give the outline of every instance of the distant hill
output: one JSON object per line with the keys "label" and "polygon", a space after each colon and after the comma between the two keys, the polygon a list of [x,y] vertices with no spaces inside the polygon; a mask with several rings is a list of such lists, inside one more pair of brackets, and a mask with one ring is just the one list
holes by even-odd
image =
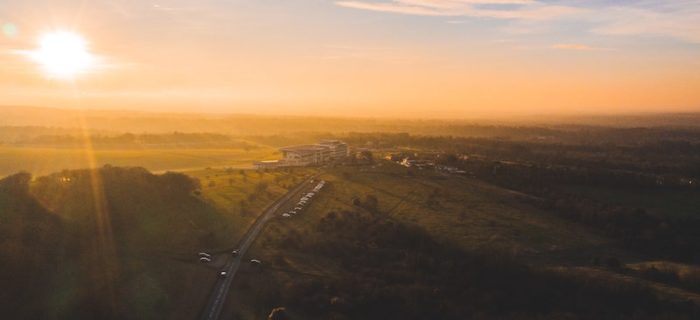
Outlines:
{"label": "distant hill", "polygon": [[219,236],[231,222],[196,195],[200,182],[181,174],[154,175],[141,168],[123,168],[107,166],[94,171],[84,170],[65,171],[32,180],[28,173],[20,173],[0,180],[0,280],[3,289],[0,293],[0,313],[8,319],[46,318],[103,319],[138,317],[149,318],[157,314],[163,315],[169,306],[168,293],[179,289],[170,280],[177,276],[167,264],[196,253],[196,249],[221,246]]}

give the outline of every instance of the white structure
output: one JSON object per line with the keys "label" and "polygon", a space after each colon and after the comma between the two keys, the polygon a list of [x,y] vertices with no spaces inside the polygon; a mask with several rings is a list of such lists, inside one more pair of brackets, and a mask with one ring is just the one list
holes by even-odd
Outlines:
{"label": "white structure", "polygon": [[330,155],[331,159],[341,159],[347,157],[348,153],[348,145],[340,140],[321,140],[319,145],[328,147],[330,150]]}
{"label": "white structure", "polygon": [[266,161],[254,162],[255,169],[262,169],[282,167],[295,166],[322,165],[331,161],[345,158],[348,154],[348,147],[346,143],[338,140],[322,140],[319,144],[291,146],[285,147],[279,149],[283,155],[283,159],[275,161]]}
{"label": "white structure", "polygon": [[287,165],[294,166],[319,165],[328,162],[331,158],[331,151],[329,147],[320,145],[301,145],[299,146],[292,146],[279,148],[283,155],[283,160]]}

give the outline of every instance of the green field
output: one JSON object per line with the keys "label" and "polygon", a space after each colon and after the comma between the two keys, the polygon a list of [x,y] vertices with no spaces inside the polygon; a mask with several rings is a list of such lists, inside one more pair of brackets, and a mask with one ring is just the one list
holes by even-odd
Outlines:
{"label": "green field", "polygon": [[563,189],[570,193],[606,203],[617,205],[640,208],[645,210],[652,214],[660,216],[675,218],[691,218],[700,216],[700,189],[659,189],[637,188],[621,188],[598,186],[594,187],[577,185],[575,186],[562,186]]}
{"label": "green field", "polygon": [[[314,169],[300,168],[291,169],[284,171],[271,171],[267,172],[238,169],[224,169],[209,168],[205,169],[183,172],[188,175],[199,180],[202,186],[202,198],[221,213],[229,217],[238,228],[230,229],[230,233],[226,235],[229,244],[233,245],[242,235],[258,215],[270,204],[286,193],[288,189],[299,183],[305,175],[312,173]],[[261,185],[266,185],[263,191]]]}
{"label": "green field", "polygon": [[[275,239],[290,233],[307,234],[318,221],[330,211],[357,210],[352,202],[355,197],[361,199],[367,195],[373,195],[378,199],[379,210],[399,222],[417,226],[427,231],[434,239],[447,245],[454,245],[468,252],[480,252],[508,256],[533,264],[549,268],[576,261],[583,263],[594,254],[600,254],[600,248],[611,245],[609,240],[593,234],[574,224],[553,217],[518,200],[511,192],[473,180],[437,175],[431,172],[407,175],[406,169],[388,162],[371,168],[344,167],[331,169],[321,177],[329,182],[301,215],[288,219],[278,219],[271,222],[253,247],[250,255],[268,262],[269,268],[262,272],[244,269],[242,278],[233,283],[230,312],[236,314],[236,319],[256,319],[264,316],[275,303],[276,292],[292,279],[342,279],[351,275],[336,261],[321,258],[317,256],[282,250],[275,246]],[[429,202],[429,195],[436,192],[435,201]]]}
{"label": "green field", "polygon": [[23,147],[0,146],[0,177],[22,171],[27,171],[35,175],[42,175],[67,169],[77,169],[108,164],[115,166],[139,166],[155,172],[172,171],[185,171],[208,167],[233,167],[250,168],[254,160],[274,159],[278,157],[275,149],[262,146],[250,150],[217,148],[216,149],[200,148],[183,149],[167,148],[140,149],[136,148],[128,149],[96,149],[91,154],[80,148]]}

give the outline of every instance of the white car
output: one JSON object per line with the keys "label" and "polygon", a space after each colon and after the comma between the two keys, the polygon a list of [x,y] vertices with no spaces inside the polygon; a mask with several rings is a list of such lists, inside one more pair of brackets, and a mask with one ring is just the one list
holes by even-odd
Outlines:
{"label": "white car", "polygon": [[220,271],[219,274],[220,277],[226,277],[227,275],[227,271]]}
{"label": "white car", "polygon": [[207,257],[200,257],[199,260],[201,263],[207,263],[211,262],[211,259]]}
{"label": "white car", "polygon": [[260,265],[262,262],[259,260],[255,259],[251,259],[250,262],[251,264],[256,265]]}
{"label": "white car", "polygon": [[281,215],[283,216],[281,217],[287,218],[291,217],[291,215],[287,213],[285,213]]}
{"label": "white car", "polygon": [[238,250],[234,250],[231,252],[233,256],[234,256],[238,255],[239,251]]}
{"label": "white car", "polygon": [[205,252],[201,252],[198,254],[200,257],[204,257],[211,258],[211,255]]}

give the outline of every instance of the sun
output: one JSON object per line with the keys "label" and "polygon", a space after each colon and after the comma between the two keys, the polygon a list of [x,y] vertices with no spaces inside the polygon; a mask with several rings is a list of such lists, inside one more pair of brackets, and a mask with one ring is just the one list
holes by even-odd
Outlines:
{"label": "sun", "polygon": [[38,48],[29,53],[30,58],[40,65],[45,75],[51,78],[66,79],[72,79],[79,75],[87,72],[95,66],[96,58],[89,52],[87,43],[83,37],[76,33],[68,31],[52,31],[41,36],[38,41]]}

